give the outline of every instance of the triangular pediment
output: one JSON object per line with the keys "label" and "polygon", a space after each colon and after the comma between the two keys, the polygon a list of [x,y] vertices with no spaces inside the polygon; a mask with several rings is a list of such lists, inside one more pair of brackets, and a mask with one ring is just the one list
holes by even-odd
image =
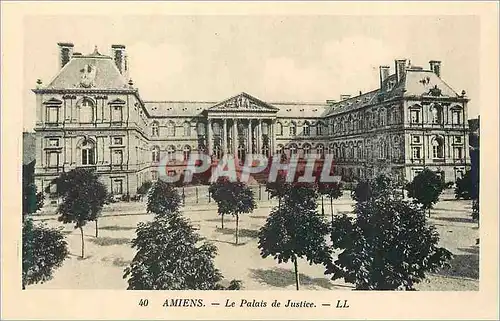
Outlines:
{"label": "triangular pediment", "polygon": [[247,111],[270,112],[277,112],[279,109],[269,104],[246,93],[243,92],[223,101],[216,104],[208,109],[210,111]]}
{"label": "triangular pediment", "polygon": [[109,102],[109,104],[123,104],[127,103],[123,100],[119,98],[117,98]]}
{"label": "triangular pediment", "polygon": [[43,104],[52,104],[50,105],[57,104],[62,104],[62,101],[53,97],[48,100],[44,101]]}

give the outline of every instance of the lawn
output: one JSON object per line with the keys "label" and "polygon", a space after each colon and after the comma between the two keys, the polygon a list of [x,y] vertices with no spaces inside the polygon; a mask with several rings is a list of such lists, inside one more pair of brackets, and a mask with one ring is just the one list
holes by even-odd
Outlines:
{"label": "lawn", "polygon": [[[153,216],[145,213],[145,202],[113,203],[106,207],[99,221],[99,237],[95,238],[95,223],[91,222],[84,228],[86,255],[85,259],[80,258],[81,239],[79,230],[75,230],[71,224],[64,225],[57,221],[52,208],[48,208],[35,220],[42,220],[51,226],[60,226],[66,235],[71,255],[55,273],[54,278],[46,283],[29,286],[28,289],[126,289],[127,283],[123,276],[123,270],[133,258],[135,252],[130,246],[138,222],[150,220]],[[218,255],[214,261],[225,277],[225,282],[235,279],[242,280],[244,290],[295,290],[293,263],[279,264],[271,258],[262,259],[257,246],[259,228],[263,225],[271,209],[276,203],[263,196],[256,209],[251,215],[242,215],[240,221],[240,245],[234,245],[234,219],[225,216],[225,228],[221,229],[221,222],[213,202],[201,201],[197,204],[190,199],[183,208],[184,213],[203,237],[218,246]],[[479,248],[475,241],[479,236],[478,224],[470,220],[471,202],[451,200],[450,195],[443,195],[441,200],[432,212],[430,222],[435,225],[441,237],[440,244],[448,249],[455,255],[450,268],[431,275],[422,283],[417,286],[418,290],[451,290],[456,291],[479,290]],[[305,261],[299,261],[301,289],[310,290],[350,290],[354,287],[340,280],[332,281],[323,274],[324,268],[320,265],[310,265]],[[347,213],[351,211],[353,203],[347,195],[334,202],[336,213]],[[329,202],[325,202],[325,212],[328,219],[330,213]]]}

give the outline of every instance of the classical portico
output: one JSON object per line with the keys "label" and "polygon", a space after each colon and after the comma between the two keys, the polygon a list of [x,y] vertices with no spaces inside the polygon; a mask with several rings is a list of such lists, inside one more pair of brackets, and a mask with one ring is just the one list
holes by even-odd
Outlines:
{"label": "classical portico", "polygon": [[274,149],[275,143],[273,130],[276,118],[277,108],[245,93],[242,93],[217,104],[206,110],[208,123],[207,136],[207,141],[208,153],[218,160],[225,154],[235,155],[240,159],[244,159],[246,154],[260,154],[271,157],[271,153]]}

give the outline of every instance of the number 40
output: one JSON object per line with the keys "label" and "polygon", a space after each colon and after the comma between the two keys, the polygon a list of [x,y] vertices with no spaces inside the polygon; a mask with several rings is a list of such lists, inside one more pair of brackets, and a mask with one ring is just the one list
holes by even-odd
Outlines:
{"label": "number 40", "polygon": [[139,306],[148,306],[148,299],[140,299],[139,302]]}

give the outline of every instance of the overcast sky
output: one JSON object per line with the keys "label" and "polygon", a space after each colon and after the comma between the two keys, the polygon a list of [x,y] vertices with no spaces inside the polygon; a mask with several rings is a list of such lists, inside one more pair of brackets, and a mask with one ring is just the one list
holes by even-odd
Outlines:
{"label": "overcast sky", "polygon": [[378,86],[378,65],[389,65],[393,74],[395,58],[409,58],[412,64],[428,69],[428,60],[442,60],[442,78],[458,92],[466,90],[471,101],[469,105],[469,117],[475,117],[479,112],[479,19],[472,16],[411,16],[397,17],[326,16],[74,16],[33,16],[25,19],[24,40],[24,129],[31,130],[35,121],[35,96],[31,91],[39,77],[46,85],[58,72],[58,53],[57,42],[74,42],[76,51],[86,54],[92,52],[96,44],[102,54],[109,54],[111,44],[125,44],[129,56],[131,77],[144,100],[197,100],[220,101],[243,91],[266,101],[320,101],[339,98],[340,94],[354,94],[374,89]]}

